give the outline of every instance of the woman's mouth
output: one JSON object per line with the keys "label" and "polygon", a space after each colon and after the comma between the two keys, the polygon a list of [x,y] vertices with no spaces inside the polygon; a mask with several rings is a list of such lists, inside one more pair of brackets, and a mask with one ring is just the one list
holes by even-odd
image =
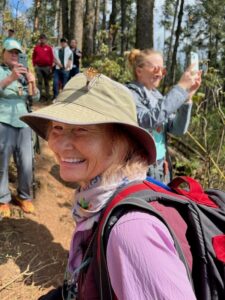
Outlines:
{"label": "woman's mouth", "polygon": [[85,160],[86,159],[76,158],[62,158],[61,161],[62,163],[75,164],[83,163]]}

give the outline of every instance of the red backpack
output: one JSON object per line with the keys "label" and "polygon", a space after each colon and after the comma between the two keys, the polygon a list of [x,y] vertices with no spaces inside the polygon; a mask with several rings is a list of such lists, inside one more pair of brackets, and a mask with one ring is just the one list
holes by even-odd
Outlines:
{"label": "red backpack", "polygon": [[[100,220],[97,231],[97,238],[92,249],[92,254],[96,260],[97,271],[95,279],[99,288],[100,299],[105,300],[116,299],[111,286],[106,261],[106,247],[109,235],[112,228],[121,216],[131,210],[142,210],[158,217],[165,223],[174,239],[175,246],[181,259],[185,264],[190,280],[193,284],[194,291],[198,300],[220,300],[225,299],[225,192],[214,189],[210,189],[204,192],[200,184],[192,178],[183,176],[175,178],[169,185],[171,192],[151,182],[146,181],[128,186],[123,189],[113,197],[104,211]],[[176,222],[171,222],[169,217],[171,208],[174,209],[185,222],[187,231],[185,238],[190,247],[191,253],[186,252],[177,233],[177,229]],[[190,260],[189,253],[192,258],[192,270],[190,271],[187,261]],[[185,183],[189,189],[184,189],[179,186]]]}

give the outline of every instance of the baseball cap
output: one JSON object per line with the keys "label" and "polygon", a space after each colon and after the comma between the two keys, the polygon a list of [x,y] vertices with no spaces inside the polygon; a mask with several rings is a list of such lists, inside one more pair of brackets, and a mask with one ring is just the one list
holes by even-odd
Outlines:
{"label": "baseball cap", "polygon": [[66,42],[67,44],[68,40],[65,38],[61,38],[60,40],[61,44],[62,42]]}
{"label": "baseball cap", "polygon": [[3,49],[7,50],[8,51],[15,49],[19,51],[20,52],[22,52],[22,48],[20,43],[16,40],[14,39],[10,39],[10,38],[6,40],[3,44]]}
{"label": "baseball cap", "polygon": [[46,35],[44,34],[40,34],[39,38],[42,39],[47,39]]}

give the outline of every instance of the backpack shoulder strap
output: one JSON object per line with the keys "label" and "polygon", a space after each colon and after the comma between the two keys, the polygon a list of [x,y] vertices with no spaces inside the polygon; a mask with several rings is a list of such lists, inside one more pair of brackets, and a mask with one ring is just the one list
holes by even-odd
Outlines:
{"label": "backpack shoulder strap", "polygon": [[140,86],[134,83],[128,83],[126,86],[131,90],[135,92],[139,97],[139,98],[143,105],[146,105],[148,102],[147,95],[145,91],[143,86]]}
{"label": "backpack shoulder strap", "polygon": [[150,202],[166,195],[169,197],[175,194],[147,181],[129,186],[118,193],[110,202],[103,213],[99,223],[96,242],[97,244],[97,253],[93,255],[96,256],[96,268],[98,271],[97,280],[100,291],[101,299],[107,299],[112,300],[114,296],[110,283],[106,259],[106,249],[107,243],[111,229],[122,215],[133,209],[145,211],[158,217],[167,227],[173,238],[175,245],[177,251],[186,268],[190,282],[192,283],[191,274],[185,257],[176,236],[161,214],[157,210],[154,206],[149,204],[148,201]]}

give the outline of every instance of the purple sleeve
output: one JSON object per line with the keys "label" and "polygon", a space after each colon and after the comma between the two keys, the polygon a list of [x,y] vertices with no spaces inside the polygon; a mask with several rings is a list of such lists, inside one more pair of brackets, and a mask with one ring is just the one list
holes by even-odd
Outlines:
{"label": "purple sleeve", "polygon": [[142,212],[131,212],[121,217],[113,228],[110,234],[107,247],[107,263],[112,287],[116,295],[119,300],[130,300],[135,299],[144,300],[148,299],[155,300],[172,300],[176,299],[189,300],[196,299],[187,275],[186,270],[182,262],[179,258],[174,246],[173,240],[166,226],[158,218]]}

